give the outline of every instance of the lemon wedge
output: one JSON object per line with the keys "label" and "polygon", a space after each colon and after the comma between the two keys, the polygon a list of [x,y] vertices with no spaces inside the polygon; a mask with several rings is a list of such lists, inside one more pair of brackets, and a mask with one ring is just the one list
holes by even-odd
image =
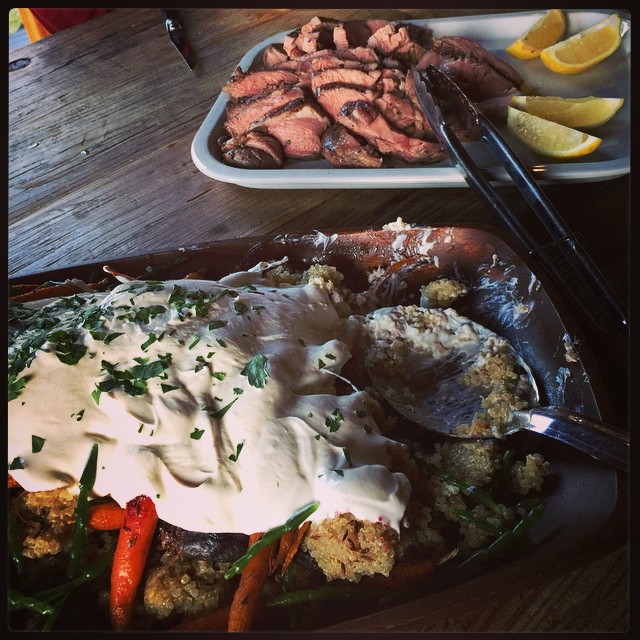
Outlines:
{"label": "lemon wedge", "polygon": [[543,49],[540,54],[540,58],[545,66],[556,73],[565,74],[575,74],[583,72],[598,64],[616,51],[621,44],[621,20],[618,14],[613,14],[598,23],[581,31],[575,35]]}
{"label": "lemon wedge", "polygon": [[624,103],[623,99],[596,97],[591,96],[580,98],[567,98],[544,96],[519,95],[513,97],[511,102],[514,107],[533,115],[573,128],[591,128],[599,126],[609,121]]}
{"label": "lemon wedge", "polygon": [[602,139],[583,132],[531,114],[509,105],[507,119],[507,129],[529,148],[542,155],[555,158],[574,158],[586,155],[593,152],[602,143]]}
{"label": "lemon wedge", "polygon": [[565,16],[561,10],[557,9],[552,9],[542,16],[529,30],[507,47],[506,52],[517,59],[526,60],[538,58],[542,50],[558,42],[565,32],[566,24]]}

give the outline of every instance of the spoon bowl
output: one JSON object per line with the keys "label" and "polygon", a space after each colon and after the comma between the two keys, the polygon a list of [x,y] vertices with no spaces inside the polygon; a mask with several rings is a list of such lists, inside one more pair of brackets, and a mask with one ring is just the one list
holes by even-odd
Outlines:
{"label": "spoon bowl", "polygon": [[540,407],[540,396],[535,378],[530,368],[507,340],[482,325],[459,314],[453,309],[433,309],[397,306],[380,309],[367,315],[364,326],[367,338],[365,353],[365,367],[374,387],[400,415],[422,427],[450,437],[467,438],[504,438],[517,431],[525,429],[537,432],[563,442],[623,471],[629,468],[629,438],[626,432],[583,414],[561,407]]}

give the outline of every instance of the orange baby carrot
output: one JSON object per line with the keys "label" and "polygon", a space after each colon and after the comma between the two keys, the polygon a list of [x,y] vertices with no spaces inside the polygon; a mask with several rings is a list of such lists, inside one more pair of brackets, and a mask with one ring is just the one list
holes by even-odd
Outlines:
{"label": "orange baby carrot", "polygon": [[110,501],[89,506],[89,517],[87,526],[96,530],[107,531],[120,529],[125,521],[125,510],[114,501]]}
{"label": "orange baby carrot", "polygon": [[[263,586],[268,576],[271,556],[275,546],[275,541],[261,549],[251,558],[241,574],[240,581],[230,608],[227,632],[245,632],[250,630],[254,613],[259,602]],[[253,533],[249,539],[249,546],[258,541],[263,533]]]}
{"label": "orange baby carrot", "polygon": [[127,630],[132,628],[133,606],[138,586],[141,580],[156,527],[158,518],[153,500],[146,496],[138,496],[127,503],[125,513],[125,519],[120,531],[114,557],[111,578],[110,609],[110,617],[113,628],[117,630]]}

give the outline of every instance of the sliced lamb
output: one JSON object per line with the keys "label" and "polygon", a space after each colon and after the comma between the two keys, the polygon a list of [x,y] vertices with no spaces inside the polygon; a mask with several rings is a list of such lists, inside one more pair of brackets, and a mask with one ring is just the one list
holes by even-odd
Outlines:
{"label": "sliced lamb", "polygon": [[260,93],[269,88],[274,88],[280,85],[294,85],[298,83],[298,76],[290,71],[278,69],[271,69],[251,71],[246,73],[238,66],[234,71],[228,82],[221,89],[233,98],[246,98]]}
{"label": "sliced lamb", "polygon": [[347,85],[359,86],[369,88],[374,88],[382,76],[382,72],[379,70],[369,72],[353,68],[347,68],[333,67],[310,74],[311,88],[316,96],[318,92],[318,89],[324,85],[335,83],[341,83]]}
{"label": "sliced lamb", "polygon": [[512,67],[509,63],[487,50],[474,40],[458,36],[446,36],[432,40],[432,49],[441,55],[452,57],[467,57],[484,61],[498,73],[512,82],[512,84],[518,87],[523,84],[523,79],[517,70]]}
{"label": "sliced lamb", "polygon": [[255,127],[255,125],[271,115],[277,114],[293,102],[302,103],[304,99],[304,93],[302,89],[297,87],[284,87],[253,96],[247,99],[231,100],[227,103],[226,110],[227,118],[224,126],[233,137],[238,138]]}
{"label": "sliced lamb", "polygon": [[340,124],[334,123],[327,128],[322,137],[322,156],[333,165],[340,167],[363,168],[377,168],[382,166],[383,159],[372,146],[356,138],[347,128]]}
{"label": "sliced lamb", "polygon": [[316,97],[317,101],[334,122],[339,121],[344,105],[348,103],[352,103],[361,101],[366,102],[372,102],[379,96],[379,92],[373,89],[338,83],[332,83],[321,86],[316,93]]}
{"label": "sliced lamb", "polygon": [[307,102],[297,103],[289,104],[289,107],[263,120],[259,125],[259,131],[265,131],[278,140],[282,146],[284,156],[293,159],[315,159],[321,157],[322,147],[321,138],[330,121],[315,104]]}
{"label": "sliced lamb", "polygon": [[423,71],[430,63],[451,77],[465,92],[472,101],[477,102],[509,93],[519,88],[523,81],[519,73],[507,63],[483,48],[476,42],[465,38],[450,36],[434,39],[432,50],[426,52],[415,66],[419,71]]}
{"label": "sliced lamb", "polygon": [[326,49],[311,53],[301,57],[298,60],[298,69],[299,73],[311,73],[326,68],[340,66],[367,69],[373,69],[378,68],[380,60],[376,53],[370,49],[360,47],[355,49],[332,50]]}
{"label": "sliced lamb", "polygon": [[410,99],[406,94],[398,90],[385,91],[380,97],[376,99],[375,103],[378,108],[387,121],[400,131],[412,137],[424,137],[425,131],[429,131],[429,128],[422,113]]}
{"label": "sliced lamb", "polygon": [[497,72],[485,62],[469,58],[457,59],[448,59],[444,57],[438,68],[446,74],[459,85],[471,101],[478,102],[509,93],[515,88],[512,82]]}
{"label": "sliced lamb", "polygon": [[257,132],[251,132],[238,139],[232,137],[219,140],[223,162],[228,165],[248,169],[277,169],[282,167],[284,159],[282,147],[279,141],[272,136]]}
{"label": "sliced lamb", "polygon": [[[264,51],[262,57],[263,64],[266,68],[275,67],[281,65],[286,65],[291,62],[283,47],[282,43],[272,43],[267,46]],[[293,63],[291,66],[296,67]]]}
{"label": "sliced lamb", "polygon": [[293,47],[305,53],[310,53],[321,50],[328,49],[334,49],[335,45],[333,39],[333,31],[338,22],[334,19],[316,16],[306,24],[301,27],[298,34],[293,43]]}
{"label": "sliced lamb", "polygon": [[354,133],[362,137],[384,155],[388,155],[408,163],[433,163],[445,159],[446,155],[440,145],[408,136],[394,129],[380,113],[376,106],[370,102],[362,100],[345,103],[337,120]]}
{"label": "sliced lamb", "polygon": [[366,47],[369,39],[373,33],[389,23],[385,20],[353,20],[340,23],[334,28],[333,35],[334,42],[336,49],[346,49],[358,47]]}
{"label": "sliced lamb", "polygon": [[300,34],[300,29],[297,29],[285,35],[283,39],[283,49],[286,54],[290,58],[294,59],[302,56],[305,53],[298,47],[297,40]]}
{"label": "sliced lamb", "polygon": [[426,50],[422,43],[427,41],[430,32],[410,24],[389,23],[373,33],[367,42],[367,46],[384,58],[393,56],[397,60],[410,66],[417,62]]}
{"label": "sliced lamb", "polygon": [[332,31],[339,22],[337,19],[320,16],[314,16],[311,20],[300,28],[301,35],[316,32],[323,30]]}

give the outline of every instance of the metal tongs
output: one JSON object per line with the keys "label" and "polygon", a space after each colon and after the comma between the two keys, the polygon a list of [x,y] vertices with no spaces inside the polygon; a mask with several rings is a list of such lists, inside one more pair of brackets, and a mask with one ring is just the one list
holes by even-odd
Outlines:
{"label": "metal tongs", "polygon": [[[505,204],[496,191],[467,152],[460,140],[445,119],[439,103],[446,101],[447,111],[459,116],[466,125],[466,130],[477,134],[498,159],[552,238],[551,244],[559,246],[568,261],[579,274],[622,335],[628,338],[629,328],[626,310],[613,290],[537,184],[528,170],[518,158],[492,124],[474,105],[458,85],[435,66],[429,64],[422,76],[414,67],[411,71],[417,96],[423,112],[433,130],[470,186],[475,189],[487,206],[498,213],[508,229],[530,255],[536,255],[554,278],[558,286],[562,286],[562,280],[537,243],[515,215]],[[572,298],[596,324],[592,314],[585,301],[577,299],[573,292],[564,287],[565,293]]]}

